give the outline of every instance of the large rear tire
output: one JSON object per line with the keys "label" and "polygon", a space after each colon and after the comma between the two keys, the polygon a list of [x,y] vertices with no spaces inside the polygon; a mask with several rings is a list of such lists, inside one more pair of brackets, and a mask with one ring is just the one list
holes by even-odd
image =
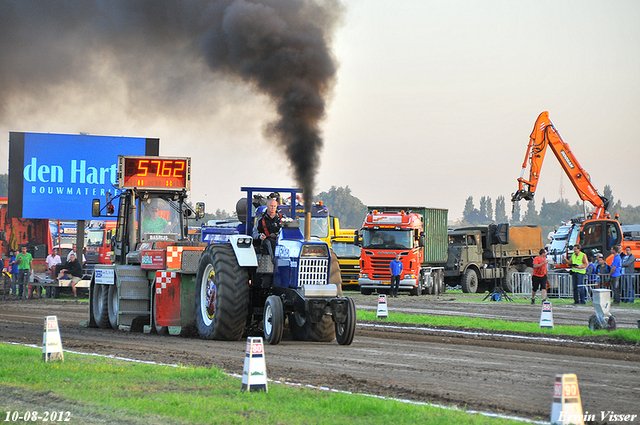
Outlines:
{"label": "large rear tire", "polygon": [[267,298],[265,303],[263,321],[265,340],[271,345],[277,345],[281,340],[284,327],[284,314],[282,301],[278,296],[272,295]]}
{"label": "large rear tire", "polygon": [[195,309],[196,326],[199,336],[204,339],[227,340],[231,341],[238,340],[242,337],[247,321],[250,298],[250,291],[247,271],[239,266],[232,247],[228,244],[211,244],[203,251],[196,276]]}
{"label": "large rear tire", "polygon": [[343,324],[335,323],[335,337],[339,345],[350,345],[354,339],[356,324],[356,311],[355,302],[351,298],[347,298],[348,301],[348,305],[346,321]]}
{"label": "large rear tire", "polygon": [[115,284],[109,286],[108,293],[108,313],[110,325],[114,330],[118,330],[118,323],[117,323],[119,307],[119,302],[117,286]]}
{"label": "large rear tire", "polygon": [[478,276],[474,269],[469,268],[465,272],[461,280],[462,289],[464,293],[476,293],[478,288]]}
{"label": "large rear tire", "polygon": [[317,323],[313,323],[309,320],[301,316],[297,313],[289,314],[289,324],[292,337],[294,340],[303,341],[324,342],[328,342],[333,340],[335,336],[334,322],[329,316],[323,315],[321,320]]}
{"label": "large rear tire", "polygon": [[108,298],[109,290],[109,285],[94,284],[91,296],[91,301],[93,308],[93,318],[97,326],[104,329],[111,327],[109,317],[108,304],[109,296]]}
{"label": "large rear tire", "polygon": [[337,256],[334,251],[330,248],[330,273],[328,281],[329,284],[335,284],[337,287],[337,295],[341,297],[343,296],[342,287],[342,280],[339,261]]}

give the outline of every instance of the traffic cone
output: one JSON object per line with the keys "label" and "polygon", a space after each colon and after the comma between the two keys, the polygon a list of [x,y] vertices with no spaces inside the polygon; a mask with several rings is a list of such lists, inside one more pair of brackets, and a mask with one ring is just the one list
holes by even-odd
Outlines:
{"label": "traffic cone", "polygon": [[553,328],[554,326],[553,322],[552,309],[552,305],[550,301],[543,301],[539,325],[540,328]]}
{"label": "traffic cone", "polygon": [[583,414],[580,396],[576,374],[557,374],[555,379],[553,400],[552,404],[550,420],[551,424],[557,424],[562,425],[567,424],[584,425],[585,417],[591,420],[595,415]]}
{"label": "traffic cone", "polygon": [[379,297],[377,312],[377,318],[386,318],[388,317],[388,313],[386,295],[384,294],[380,294]]}
{"label": "traffic cone", "polygon": [[64,360],[61,339],[57,320],[57,316],[48,316],[45,318],[43,338],[43,359],[45,362],[59,360],[65,361]]}
{"label": "traffic cone", "polygon": [[249,337],[247,340],[246,352],[244,364],[244,368],[242,378],[242,390],[257,391],[268,391],[267,384],[267,377],[265,360],[264,355],[264,347],[262,337]]}

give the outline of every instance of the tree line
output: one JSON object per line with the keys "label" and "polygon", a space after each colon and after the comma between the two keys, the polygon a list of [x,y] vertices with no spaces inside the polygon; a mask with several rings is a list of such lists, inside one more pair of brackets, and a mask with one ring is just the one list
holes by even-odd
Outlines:
{"label": "tree line", "polygon": [[[520,201],[508,206],[511,210],[507,210],[507,204],[504,196],[497,197],[494,203],[490,197],[481,196],[478,209],[475,205],[473,196],[469,196],[464,203],[462,226],[486,225],[493,223],[509,223],[513,225],[539,225],[543,231],[543,236],[556,229],[564,222],[574,218],[584,216],[585,206],[579,201],[571,205],[567,199],[560,199],[554,202],[548,202],[543,198],[539,212],[536,210],[535,201],[529,201],[524,204],[524,212],[522,212]],[[640,206],[623,206],[621,200],[615,200],[611,189],[608,184],[604,189],[603,196],[609,200],[609,212],[612,218],[617,214],[621,224],[640,224]],[[586,204],[587,212],[590,212],[593,208],[590,204]]]}

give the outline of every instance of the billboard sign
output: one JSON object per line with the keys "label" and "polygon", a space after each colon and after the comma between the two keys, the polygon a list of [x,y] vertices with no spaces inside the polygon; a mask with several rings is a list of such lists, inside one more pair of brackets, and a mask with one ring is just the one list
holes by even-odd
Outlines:
{"label": "billboard sign", "polygon": [[96,198],[105,199],[107,192],[114,196],[119,193],[116,188],[118,155],[159,155],[159,139],[124,137],[10,132],[9,171],[9,213],[12,217],[75,220],[92,220],[91,201]]}

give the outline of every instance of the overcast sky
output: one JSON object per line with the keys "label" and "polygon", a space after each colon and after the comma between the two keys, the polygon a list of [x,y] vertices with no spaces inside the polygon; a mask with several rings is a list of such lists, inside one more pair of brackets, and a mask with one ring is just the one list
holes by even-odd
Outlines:
{"label": "overcast sky", "polygon": [[[461,217],[466,197],[473,196],[477,208],[481,196],[507,198],[516,190],[529,135],[539,113],[545,110],[600,192],[609,184],[615,197],[625,205],[640,205],[640,166],[640,1],[509,1],[347,0],[341,22],[333,37],[333,52],[339,64],[337,79],[322,126],[324,142],[316,189],[324,192],[332,186],[348,186],[365,204],[422,205],[449,209],[450,220]],[[210,212],[218,208],[232,211],[240,195],[239,186],[295,186],[289,164],[279,147],[263,138],[263,128],[274,116],[270,103],[239,81],[219,80],[202,65],[190,69],[189,99],[161,99],[165,107],[152,113],[129,105],[131,89],[106,60],[101,68],[94,63],[88,80],[53,85],[41,91],[28,91],[8,101],[0,115],[0,132],[8,140],[8,131],[103,134],[160,138],[160,154],[193,157],[192,201],[205,201]],[[549,202],[558,200],[563,185],[565,198],[574,203],[578,198],[553,155],[548,154],[536,194],[538,209],[543,197]],[[7,164],[8,144],[0,153],[0,164]],[[25,46],[25,54],[42,55],[35,46]]]}

